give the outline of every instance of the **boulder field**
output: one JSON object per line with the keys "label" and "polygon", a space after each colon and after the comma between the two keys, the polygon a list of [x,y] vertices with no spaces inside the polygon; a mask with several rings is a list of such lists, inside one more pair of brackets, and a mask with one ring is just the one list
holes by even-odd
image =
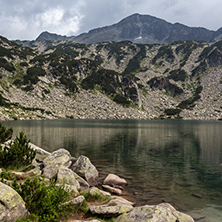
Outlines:
{"label": "boulder field", "polygon": [[[99,173],[88,157],[82,155],[77,158],[72,157],[69,151],[62,148],[52,153],[50,153],[32,144],[30,144],[37,152],[36,157],[32,164],[36,167],[29,172],[39,177],[42,175],[46,178],[51,179],[55,179],[57,184],[62,184],[65,180],[65,187],[76,192],[76,197],[68,202],[61,205],[70,204],[80,206],[86,198],[79,194],[79,190],[87,192],[92,195],[99,195],[110,196],[111,199],[108,203],[100,205],[90,206],[89,209],[92,215],[99,215],[107,217],[116,217],[117,222],[148,222],[194,222],[193,218],[181,212],[177,211],[174,207],[167,203],[163,203],[156,205],[134,206],[135,204],[121,197],[122,192],[127,182],[126,180],[114,174],[109,174],[102,183],[99,180]],[[18,193],[8,186],[0,182],[0,221],[5,222],[12,222],[27,215],[28,213],[23,200]],[[98,222],[98,220],[91,220],[91,222]],[[78,222],[78,220],[73,220],[73,222]]]}

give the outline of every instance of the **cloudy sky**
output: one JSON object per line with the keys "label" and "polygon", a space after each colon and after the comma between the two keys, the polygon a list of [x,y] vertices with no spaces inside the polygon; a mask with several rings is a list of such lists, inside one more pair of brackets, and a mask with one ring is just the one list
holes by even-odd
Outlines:
{"label": "cloudy sky", "polygon": [[36,39],[39,34],[44,31],[70,36],[71,35],[77,35],[83,32],[87,32],[91,29],[113,24],[118,22],[122,19],[134,13],[147,14],[160,18],[172,23],[179,22],[186,25],[194,27],[204,27],[212,30],[216,30],[222,26],[222,0],[0,0],[0,35],[13,40],[17,39],[26,40],[31,40]]}

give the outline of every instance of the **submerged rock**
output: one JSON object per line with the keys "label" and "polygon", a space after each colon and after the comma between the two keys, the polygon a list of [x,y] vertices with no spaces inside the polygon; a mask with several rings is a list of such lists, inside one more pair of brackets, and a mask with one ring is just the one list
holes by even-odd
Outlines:
{"label": "submerged rock", "polygon": [[19,194],[14,190],[10,187],[0,182],[0,221],[3,222],[13,222],[17,221],[17,219],[24,217],[28,214],[28,212],[25,206],[25,203]]}
{"label": "submerged rock", "polygon": [[80,176],[84,178],[88,182],[90,186],[94,186],[98,184],[98,178],[99,174],[95,166],[93,165],[88,157],[81,155],[73,165],[71,169],[75,172]]}
{"label": "submerged rock", "polygon": [[103,188],[108,191],[112,193],[113,194],[122,195],[122,193],[123,193],[121,189],[115,188],[108,185],[102,185]]}
{"label": "submerged rock", "polygon": [[158,205],[147,205],[140,207],[136,207],[132,209],[129,213],[126,213],[121,215],[117,218],[117,222],[136,222],[134,221],[143,222],[148,222],[146,221],[153,222],[194,222],[194,221],[190,216],[185,214],[178,211],[168,203],[162,203]]}
{"label": "submerged rock", "polygon": [[48,178],[54,178],[57,174],[58,171],[61,166],[66,164],[70,160],[71,156],[69,152],[66,150],[62,148],[52,153],[47,157],[43,160],[44,167],[43,172],[44,176]]}

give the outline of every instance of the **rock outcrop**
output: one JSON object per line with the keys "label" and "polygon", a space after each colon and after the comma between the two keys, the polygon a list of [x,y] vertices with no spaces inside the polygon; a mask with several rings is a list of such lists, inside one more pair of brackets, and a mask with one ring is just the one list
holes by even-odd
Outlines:
{"label": "rock outcrop", "polygon": [[19,194],[14,190],[10,187],[0,182],[0,221],[3,222],[16,222],[17,220],[18,219],[27,215],[29,213],[28,212],[25,206],[25,203]]}
{"label": "rock outcrop", "polygon": [[182,213],[178,211],[168,203],[161,203],[163,204],[155,205],[147,205],[140,207],[136,207],[134,208],[128,213],[123,214],[117,218],[117,222],[136,222],[134,221],[143,222],[148,222],[146,221],[153,222],[194,222],[194,220],[188,215]]}
{"label": "rock outcrop", "polygon": [[88,185],[94,186],[98,184],[98,178],[99,174],[95,166],[93,165],[88,157],[81,155],[77,160],[72,167],[72,170],[77,173],[77,174],[85,179],[90,184]]}
{"label": "rock outcrop", "polygon": [[55,151],[43,160],[44,168],[43,173],[46,178],[54,178],[57,174],[60,167],[68,162],[70,162],[69,161],[71,157],[70,153],[66,150],[64,149],[60,149],[56,151]]}

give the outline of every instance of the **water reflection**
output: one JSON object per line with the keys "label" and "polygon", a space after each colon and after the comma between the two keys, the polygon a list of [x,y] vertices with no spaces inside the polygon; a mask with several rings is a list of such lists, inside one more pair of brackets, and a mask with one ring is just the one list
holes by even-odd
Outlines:
{"label": "water reflection", "polygon": [[[209,206],[217,206],[222,205],[222,139],[221,135],[222,129],[222,123],[218,122],[164,121],[131,121],[87,120],[55,120],[53,121],[28,121],[4,122],[5,125],[14,127],[15,135],[22,131],[30,138],[32,142],[45,149],[51,152],[59,148],[63,147],[69,150],[73,156],[77,157],[82,154],[88,156],[97,167],[101,173],[101,177],[105,177],[107,173],[116,173],[124,177],[128,180],[129,184],[126,195],[139,204],[156,204],[164,201],[173,204],[176,208],[189,213],[195,209],[209,209]],[[206,217],[201,221],[207,221]]]}

